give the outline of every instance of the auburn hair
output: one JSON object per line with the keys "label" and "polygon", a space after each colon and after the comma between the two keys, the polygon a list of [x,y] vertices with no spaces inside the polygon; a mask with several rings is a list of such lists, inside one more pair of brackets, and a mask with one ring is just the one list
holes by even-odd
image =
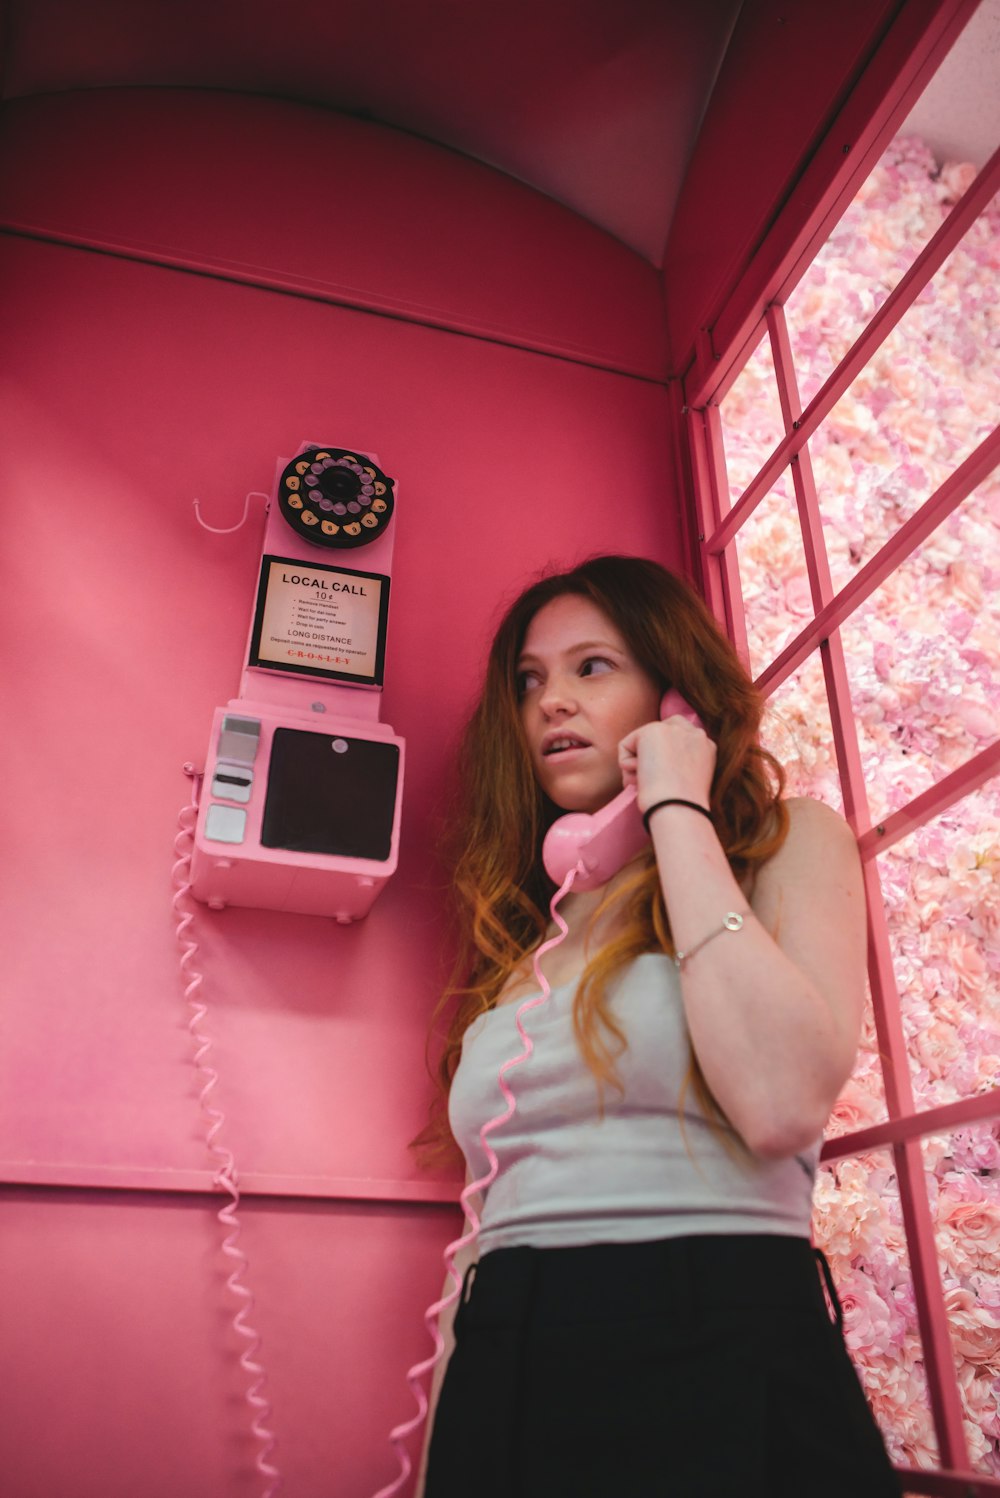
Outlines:
{"label": "auburn hair", "polygon": [[[544,938],[554,885],[544,870],[540,849],[548,826],[562,813],[537,784],[521,725],[516,668],[530,621],[543,606],[566,593],[589,599],[611,620],[636,660],[664,691],[673,686],[696,711],[718,748],[709,803],[716,831],[737,881],[751,875],[780,848],[788,832],[788,813],[781,798],[786,779],[780,763],[757,742],[764,703],[733,647],[698,594],[689,585],[653,560],[608,554],[590,559],[568,571],[543,576],[518,596],[501,620],[489,653],[483,690],[461,738],[455,796],[446,828],[446,848],[453,864],[459,948],[451,979],[433,1013],[428,1048],[440,1013],[456,999],[436,1073],[437,1088],[427,1126],[410,1142],[423,1166],[461,1155],[448,1121],[447,1101],[467,1027],[493,1006],[511,973]],[[620,932],[586,964],[574,998],[573,1021],[579,1048],[596,1081],[601,1118],[607,1083],[625,1093],[613,1064],[629,1042],[607,1005],[607,986],[636,956],[649,951],[676,952],[651,846],[592,918],[613,911],[620,917]],[[707,1084],[692,1047],[679,1105],[682,1127],[684,1097],[691,1086],[709,1124],[729,1150],[741,1145]]]}

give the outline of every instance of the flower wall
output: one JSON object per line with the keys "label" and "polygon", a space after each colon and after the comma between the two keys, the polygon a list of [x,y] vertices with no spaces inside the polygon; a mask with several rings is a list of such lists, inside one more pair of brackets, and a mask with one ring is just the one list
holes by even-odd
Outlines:
{"label": "flower wall", "polygon": [[[1000,259],[1000,202],[992,201],[809,443],[834,589],[842,588],[996,425],[1000,402],[1000,314],[995,290]],[[1000,474],[995,470],[840,628],[872,819],[898,809],[1000,736]],[[916,1108],[923,1110],[987,1092],[1000,1084],[1000,778],[995,778],[878,857]],[[831,1264],[844,1307],[847,1342],[895,1463],[928,1468],[939,1465],[891,1151],[882,1150],[824,1165],[817,1184],[814,1231]],[[903,136],[893,142],[785,306],[801,397],[807,404],[976,175],[966,163],[939,166],[922,140]],[[1000,1478],[1000,1119],[922,1141],[929,1195],[971,1459],[977,1470]],[[760,672],[802,628],[813,611],[791,479],[787,471],[736,537],[753,670]],[[789,769],[789,794],[811,794],[843,809],[821,664],[815,653],[771,697],[764,739]],[[721,406],[731,500],[738,497],[784,434],[767,337]],[[857,1067],[830,1120],[828,1138],[881,1122],[887,1115],[870,1002]]]}

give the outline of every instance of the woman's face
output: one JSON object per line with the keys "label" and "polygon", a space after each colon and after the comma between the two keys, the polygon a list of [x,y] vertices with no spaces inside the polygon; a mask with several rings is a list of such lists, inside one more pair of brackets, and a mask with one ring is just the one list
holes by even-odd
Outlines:
{"label": "woman's face", "polygon": [[531,620],[517,665],[521,720],[536,778],[549,799],[564,810],[593,812],[623,789],[617,754],[618,743],[628,732],[659,717],[660,687],[637,662],[617,629],[598,606],[583,597],[566,593],[545,604]]}

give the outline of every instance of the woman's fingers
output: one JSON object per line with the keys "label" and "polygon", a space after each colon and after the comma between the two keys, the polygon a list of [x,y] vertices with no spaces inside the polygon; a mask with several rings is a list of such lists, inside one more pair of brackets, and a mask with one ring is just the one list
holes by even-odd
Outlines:
{"label": "woman's fingers", "polygon": [[673,796],[703,801],[709,794],[716,757],[716,746],[700,725],[694,725],[677,714],[667,719],[643,725],[624,737],[619,744],[619,761],[625,786],[634,783],[639,786],[640,796],[650,800]]}

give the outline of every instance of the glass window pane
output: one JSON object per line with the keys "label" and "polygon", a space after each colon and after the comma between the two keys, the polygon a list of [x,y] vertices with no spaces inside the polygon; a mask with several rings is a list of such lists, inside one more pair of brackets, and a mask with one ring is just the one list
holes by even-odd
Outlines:
{"label": "glass window pane", "polygon": [[802,535],[791,473],[786,469],[738,531],[734,541],[742,589],[752,675],[758,675],[813,616]]}
{"label": "glass window pane", "polygon": [[996,687],[1000,675],[1000,469],[974,493],[878,588],[840,628],[873,818],[895,810],[971,758],[1000,736],[1000,703]]}
{"label": "glass window pane", "polygon": [[995,198],[815,433],[809,445],[835,588],[842,587],[995,428],[1000,404],[1000,309],[994,280],[1000,257],[1000,200]]}
{"label": "glass window pane", "polygon": [[875,1023],[870,986],[866,978],[862,1026],[857,1058],[852,1074],[837,1100],[824,1130],[824,1139],[838,1138],[889,1121],[878,1038]]}
{"label": "glass window pane", "polygon": [[1000,776],[878,856],[879,867],[916,1107],[923,1110],[980,1094],[1000,1085]]}
{"label": "glass window pane", "polygon": [[785,794],[790,797],[803,795],[818,798],[843,814],[843,798],[835,756],[832,726],[821,660],[818,652],[813,652],[798,670],[785,679],[768,698],[761,728],[761,744],[773,753],[785,767],[787,780]]}
{"label": "glass window pane", "polygon": [[794,291],[787,298],[785,309],[803,406],[812,399],[947,216],[976,173],[974,168],[951,164],[942,171],[931,150],[918,138],[903,134],[892,141]]}
{"label": "glass window pane", "polygon": [[765,330],[756,348],[721,404],[720,411],[722,422],[731,503],[741,495],[785,434],[778,396],[769,336]]}
{"label": "glass window pane", "polygon": [[922,1346],[900,1204],[898,1182],[891,1152],[882,1150],[821,1165],[815,1188],[813,1226],[816,1243],[827,1255],[843,1309],[845,1342],[894,1464],[924,1468],[938,1465],[938,1449],[928,1397]]}
{"label": "glass window pane", "polygon": [[949,1134],[929,1136],[922,1145],[951,1340],[964,1416],[963,1426],[973,1470],[1000,1478],[1000,1282],[996,1273],[1000,1257],[1000,1119],[979,1124],[971,1124]]}

